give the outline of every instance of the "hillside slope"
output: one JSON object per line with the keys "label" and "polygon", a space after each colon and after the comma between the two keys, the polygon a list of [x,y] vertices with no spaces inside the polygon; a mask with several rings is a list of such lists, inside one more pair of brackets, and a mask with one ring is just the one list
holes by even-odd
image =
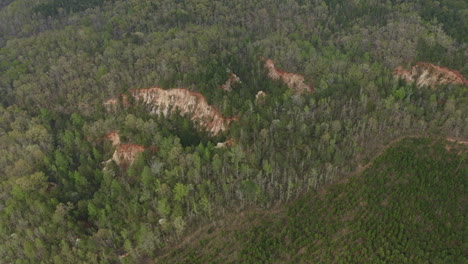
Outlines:
{"label": "hillside slope", "polygon": [[229,216],[199,233],[203,234],[184,246],[165,255],[159,261],[163,263],[187,262],[194,263],[285,263],[423,263],[429,261],[435,263],[462,263],[467,260],[463,253],[466,235],[466,210],[468,163],[466,162],[467,152],[466,145],[445,141],[436,141],[425,138],[406,138],[388,149],[374,161],[372,166],[359,175],[347,178],[339,183],[328,186],[315,193],[305,195],[300,199],[278,209],[270,210],[252,210],[248,213]]}
{"label": "hillside slope", "polygon": [[[190,116],[190,119],[197,123],[199,127],[206,129],[210,134],[215,135],[223,131],[227,130],[229,123],[236,118],[224,118],[214,107],[209,105],[203,95],[182,88],[178,88],[166,90],[159,88],[151,88],[147,89],[129,90],[131,95],[137,102],[141,101],[147,106],[149,111],[154,114],[166,117],[174,112],[179,111],[181,115],[185,115]],[[117,105],[119,101],[119,97],[107,100],[104,104],[108,107]],[[122,100],[125,106],[129,105],[127,95],[122,95]]]}
{"label": "hillside slope", "polygon": [[[407,135],[433,135],[468,140],[468,85],[460,76],[468,76],[466,29],[468,2],[461,0],[442,1],[430,0],[403,1],[295,0],[142,1],[84,0],[2,0],[0,4],[0,263],[150,263],[157,258],[169,263],[224,262],[334,262],[333,256],[346,263],[349,249],[325,239],[334,236],[340,225],[351,231],[336,238],[349,246],[359,244],[353,224],[364,224],[366,212],[375,216],[375,211],[356,210],[363,218],[355,217],[356,222],[336,223],[321,206],[345,208],[341,200],[331,203],[325,194],[312,194],[328,185],[366,170],[386,144]],[[403,261],[400,255],[388,262],[421,262],[418,250],[410,247],[397,250],[406,258],[412,249],[416,258]],[[303,208],[298,200],[307,193],[304,204],[310,204],[313,218],[306,213],[287,213],[288,208]],[[436,235],[434,250],[460,248]],[[374,256],[376,251],[363,240],[357,254]],[[418,61],[427,64],[401,71],[403,80],[391,74],[397,66],[411,67]],[[436,255],[445,262],[459,262],[459,252],[451,251],[449,257]],[[359,204],[348,191],[351,185],[342,185],[351,205]],[[325,255],[319,259],[311,246],[323,248]],[[368,239],[385,249],[381,237],[372,237]],[[421,247],[425,260],[433,253],[426,247]],[[328,223],[321,231],[309,223]],[[463,196],[460,183],[450,190]],[[388,189],[373,189],[378,195]],[[294,257],[303,248],[304,257]],[[262,233],[250,229],[257,224]],[[307,232],[314,233],[312,243]]]}

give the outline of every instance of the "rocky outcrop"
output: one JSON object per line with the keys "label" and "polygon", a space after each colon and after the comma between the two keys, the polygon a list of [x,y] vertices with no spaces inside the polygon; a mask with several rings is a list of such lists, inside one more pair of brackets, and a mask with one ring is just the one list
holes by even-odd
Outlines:
{"label": "rocky outcrop", "polygon": [[239,83],[241,83],[240,78],[236,75],[234,73],[230,73],[228,77],[228,80],[222,85],[219,87],[222,89],[229,92],[232,91],[232,87]]}
{"label": "rocky outcrop", "polygon": [[[137,89],[129,91],[130,95],[134,98],[136,102],[140,102],[146,105],[151,114],[162,115],[166,117],[175,112],[177,112],[184,116],[189,117],[199,128],[203,129],[212,135],[216,135],[221,132],[226,131],[230,122],[237,119],[235,118],[225,118],[213,107],[208,104],[206,100],[201,94],[182,88],[177,88],[165,90],[160,88],[151,88],[147,89]],[[119,97],[110,99],[104,103],[108,108],[118,104],[120,97],[125,107],[130,105],[127,95],[122,95]]]}
{"label": "rocky outcrop", "polygon": [[402,66],[397,67],[393,72],[394,76],[401,79],[405,79],[409,83],[415,82],[418,87],[428,86],[429,87],[434,88],[439,85],[450,84],[454,84],[458,85],[463,84],[468,84],[468,82],[459,72],[443,67],[437,66],[429,63],[419,62],[409,70],[404,69]]}
{"label": "rocky outcrop", "polygon": [[268,75],[271,79],[276,80],[282,80],[289,88],[294,90],[296,94],[301,94],[305,92],[313,92],[314,90],[312,85],[308,85],[304,83],[304,76],[297,74],[283,71],[275,67],[274,62],[270,59],[266,59],[264,66],[268,71]]}

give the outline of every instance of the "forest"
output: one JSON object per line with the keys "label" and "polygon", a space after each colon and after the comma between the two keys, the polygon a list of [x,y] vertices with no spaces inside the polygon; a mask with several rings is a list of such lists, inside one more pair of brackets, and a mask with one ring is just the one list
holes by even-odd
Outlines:
{"label": "forest", "polygon": [[[96,0],[78,1],[48,0],[0,0],[0,263],[194,263],[221,262],[266,263],[281,259],[288,262],[355,263],[403,263],[407,262],[466,263],[466,176],[468,172],[466,148],[445,139],[467,143],[468,134],[468,69],[467,59],[468,3],[462,0],[439,1],[367,0],[356,1],[334,0],[214,0]],[[253,215],[244,220],[231,242],[214,237],[187,246],[184,242],[203,227],[228,220],[233,215]],[[231,230],[209,229],[214,235]],[[237,250],[234,254],[225,253],[228,245]],[[365,164],[373,164],[360,173]]]}
{"label": "forest", "polygon": [[[336,184],[308,193],[282,207],[278,207],[271,211],[256,211],[251,209],[241,216],[230,215],[231,219],[223,220],[205,226],[199,237],[177,249],[169,249],[159,260],[163,263],[286,263],[451,263],[464,263],[464,223],[466,223],[466,211],[460,211],[464,206],[467,166],[460,167],[466,156],[467,147],[443,140],[421,137],[423,138],[407,138],[394,143],[364,171]],[[236,225],[236,220],[248,224]],[[465,155],[459,155],[464,150]]]}

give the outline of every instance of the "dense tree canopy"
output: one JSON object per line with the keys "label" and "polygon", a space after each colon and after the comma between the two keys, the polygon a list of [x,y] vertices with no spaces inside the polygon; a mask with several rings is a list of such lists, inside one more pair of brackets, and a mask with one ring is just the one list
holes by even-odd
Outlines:
{"label": "dense tree canopy", "polygon": [[[417,86],[394,77],[392,72],[396,66],[410,66],[421,60],[468,74],[466,32],[466,1],[294,0],[215,0],[108,1],[9,0],[0,2],[0,258],[8,263],[115,263],[119,261],[134,263],[149,262],[199,226],[221,218],[231,211],[255,207],[267,210],[274,205],[294,201],[297,197],[350,174],[361,164],[365,163],[386,143],[403,135],[435,135],[460,139],[468,139],[468,90],[466,85],[444,84],[434,88]],[[149,87],[186,88],[205,97],[209,105],[226,117],[238,117],[229,125],[229,130],[214,137],[203,131],[187,116],[174,114],[167,117],[150,114],[145,106],[137,102],[109,111],[102,103],[121,94],[129,95],[129,90]],[[281,81],[270,79],[264,65],[266,58],[274,60],[278,69],[302,75],[315,89],[314,93],[296,94]],[[131,166],[119,166],[113,157],[116,146],[104,138],[111,131],[118,131],[122,143],[142,147]],[[220,88],[231,72],[241,80],[230,93]],[[263,255],[243,256],[244,260],[263,261]],[[217,143],[231,140],[232,146],[217,149]],[[267,95],[261,100],[254,99],[259,90]],[[458,260],[461,254],[458,250],[448,252]],[[460,160],[460,165],[466,172],[466,161]]]}

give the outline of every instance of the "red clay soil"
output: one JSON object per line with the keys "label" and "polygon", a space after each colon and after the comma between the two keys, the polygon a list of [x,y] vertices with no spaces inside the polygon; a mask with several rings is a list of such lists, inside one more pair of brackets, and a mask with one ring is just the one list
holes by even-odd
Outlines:
{"label": "red clay soil", "polygon": [[457,71],[448,69],[449,68],[434,65],[429,63],[422,62],[418,62],[411,70],[405,70],[402,66],[398,66],[393,72],[395,76],[401,79],[405,79],[408,83],[416,82],[418,87],[428,86],[434,88],[439,85],[448,84],[452,84],[459,85],[463,84],[468,85],[468,81]]}
{"label": "red clay soil", "polygon": [[[112,145],[116,147],[113,155],[111,160],[115,161],[117,165],[124,168],[129,167],[135,160],[138,153],[144,152],[146,148],[142,145],[130,144],[121,144],[119,135],[117,131],[107,133],[104,137],[104,139],[112,141]],[[157,149],[153,147],[149,148],[154,153]]]}
{"label": "red clay soil", "polygon": [[104,139],[109,140],[111,141],[113,146],[116,146],[120,144],[120,137],[117,131],[113,131],[108,133],[104,136]]}
{"label": "red clay soil", "polygon": [[139,152],[140,153],[141,153],[145,151],[144,147],[140,145],[128,144],[123,144],[119,146],[118,146],[115,151],[112,158],[119,166],[123,167],[127,167],[131,165],[135,160]]}
{"label": "red clay soil", "polygon": [[229,148],[235,146],[236,143],[234,139],[230,138],[232,139],[230,139],[224,142],[221,142],[217,143],[216,148]]}
{"label": "red clay soil", "polygon": [[297,94],[301,94],[305,92],[311,93],[315,91],[312,84],[308,85],[304,83],[304,76],[294,73],[286,72],[279,69],[275,67],[274,63],[270,58],[265,61],[264,67],[269,71],[268,75],[271,79],[276,80],[281,79],[289,88],[294,90]]}
{"label": "red clay soil", "polygon": [[[157,88],[139,89],[134,89],[129,91],[136,101],[142,102],[148,106],[150,112],[154,114],[166,116],[174,112],[179,111],[182,116],[189,116],[191,120],[195,122],[198,126],[213,135],[217,135],[219,132],[226,131],[230,122],[237,119],[237,117],[227,118],[221,115],[218,110],[208,104],[204,96],[199,93],[191,91],[185,88],[176,88],[166,90],[156,87]],[[108,107],[118,104],[119,100],[119,97],[108,100],[104,104]],[[121,95],[122,101],[125,107],[129,106],[127,95]]]}
{"label": "red clay soil", "polygon": [[236,84],[241,83],[240,78],[236,75],[234,73],[230,73],[228,77],[228,80],[222,85],[219,87],[225,91],[231,91],[233,86]]}

